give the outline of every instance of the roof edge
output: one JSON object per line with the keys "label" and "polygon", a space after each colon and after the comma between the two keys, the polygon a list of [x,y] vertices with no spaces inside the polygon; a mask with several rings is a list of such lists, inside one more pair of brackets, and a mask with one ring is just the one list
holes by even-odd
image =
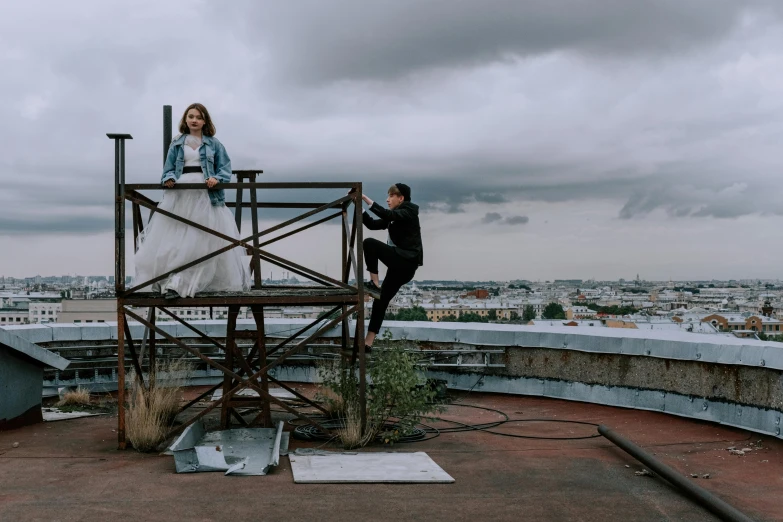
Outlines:
{"label": "roof edge", "polygon": [[18,336],[13,334],[0,326],[0,344],[10,349],[20,353],[44,365],[52,367],[59,370],[64,370],[70,365],[70,361],[52,352]]}

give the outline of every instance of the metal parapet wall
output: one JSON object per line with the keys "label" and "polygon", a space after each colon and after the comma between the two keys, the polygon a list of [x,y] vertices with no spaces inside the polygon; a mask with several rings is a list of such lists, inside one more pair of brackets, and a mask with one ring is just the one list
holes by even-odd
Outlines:
{"label": "metal parapet wall", "polygon": [[[431,376],[446,380],[450,388],[477,391],[541,396],[662,412],[734,426],[781,438],[781,419],[783,415],[783,344],[702,334],[603,329],[582,333],[569,327],[557,328],[487,324],[417,323],[387,321],[385,327],[394,339],[414,349],[439,351],[504,350],[498,366],[437,368],[430,371]],[[7,327],[8,331],[56,351],[60,344],[60,354],[68,358],[67,346],[86,342],[111,346],[117,339],[116,325],[107,323],[103,325],[38,325]],[[305,358],[275,368],[277,379],[290,382],[311,382],[315,379],[314,362]],[[282,336],[307,320],[267,319],[267,331],[269,336]],[[225,321],[200,321],[198,327],[217,339],[226,335]],[[333,343],[322,350],[335,350],[342,333],[339,327],[326,332],[317,343]],[[160,327],[174,335],[187,338],[187,329],[175,323],[160,323]],[[254,328],[252,322],[240,321],[237,329]],[[131,322],[130,329],[135,334],[144,328]]]}

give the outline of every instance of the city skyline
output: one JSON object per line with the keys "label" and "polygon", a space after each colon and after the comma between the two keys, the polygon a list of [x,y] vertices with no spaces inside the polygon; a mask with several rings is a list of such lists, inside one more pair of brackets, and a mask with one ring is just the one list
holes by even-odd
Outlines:
{"label": "city skyline", "polygon": [[[622,4],[609,0],[554,5],[496,0],[479,3],[339,1],[327,6],[317,2],[260,6],[248,0],[219,7],[211,3],[140,1],[131,6],[84,0],[89,17],[67,5],[31,1],[12,5],[0,22],[3,72],[0,137],[5,151],[0,163],[0,273],[11,275],[54,272],[113,273],[113,147],[106,132],[128,132],[135,138],[127,144],[128,182],[157,182],[161,159],[161,106],[173,105],[175,120],[193,100],[206,104],[236,168],[263,168],[263,181],[362,181],[369,196],[381,202],[390,183],[407,182],[422,210],[424,261],[416,279],[514,279],[552,280],[561,276],[605,280],[630,279],[640,272],[649,280],[778,279],[783,246],[769,237],[783,225],[783,208],[779,203],[783,123],[783,5],[769,0],[738,3],[727,0]],[[295,261],[309,260],[308,251],[320,252],[315,269],[338,273],[338,227],[326,227],[272,250]],[[198,58],[214,66],[195,80],[184,48],[190,39],[172,28],[172,18],[210,39]]]}
{"label": "city skyline", "polygon": [[[509,279],[434,279],[414,278],[411,282],[420,283],[461,283],[474,285],[525,282],[533,284],[588,285],[607,283],[613,283],[630,286],[637,284],[652,286],[671,283],[687,283],[712,284],[716,283],[739,284],[780,283],[781,279],[747,278],[713,279],[655,280],[642,278],[637,274],[636,278],[601,279],[557,278],[546,280],[517,277]],[[12,280],[16,282],[28,281],[63,280],[63,279],[78,280],[106,281],[113,282],[115,275],[91,274],[62,274],[58,275],[46,274],[41,274],[22,276],[16,276],[5,274],[0,274],[0,284]],[[272,273],[264,275],[264,280],[282,281],[294,279],[307,284],[307,279],[292,273],[281,270],[276,272],[279,277]],[[126,276],[126,281],[132,280],[133,276]],[[353,281],[352,277],[349,281]]]}

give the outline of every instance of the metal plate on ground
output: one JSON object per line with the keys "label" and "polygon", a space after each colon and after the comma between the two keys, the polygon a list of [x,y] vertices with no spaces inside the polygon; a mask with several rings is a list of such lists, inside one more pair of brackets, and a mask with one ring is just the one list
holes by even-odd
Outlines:
{"label": "metal plate on ground", "polygon": [[197,421],[186,429],[170,448],[174,456],[177,473],[187,473],[213,471],[224,471],[226,475],[266,475],[270,467],[278,465],[281,451],[287,451],[289,434],[282,431],[283,424],[281,420],[276,429],[268,428],[243,428],[206,432],[202,421]]}
{"label": "metal plate on ground", "polygon": [[289,454],[295,483],[303,484],[314,483],[453,483],[455,480],[441,468],[425,452],[405,453],[390,453],[369,452],[365,453],[336,453],[303,455],[299,454]]}
{"label": "metal plate on ground", "polygon": [[105,415],[105,413],[98,413],[74,411],[66,412],[62,411],[57,408],[42,408],[42,417],[44,422],[49,422],[94,416]]}
{"label": "metal plate on ground", "polygon": [[[269,393],[271,396],[281,400],[288,399],[293,400],[297,397],[283,388],[269,388]],[[259,393],[253,389],[245,388],[234,394],[235,397],[259,397]],[[223,390],[219,388],[212,394],[211,400],[221,400],[223,395]]]}

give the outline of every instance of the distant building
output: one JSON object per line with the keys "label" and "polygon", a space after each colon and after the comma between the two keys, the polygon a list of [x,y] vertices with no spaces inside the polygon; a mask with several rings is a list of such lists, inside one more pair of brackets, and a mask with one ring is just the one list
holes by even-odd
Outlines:
{"label": "distant building", "polygon": [[522,302],[518,308],[518,314],[522,317],[524,313],[524,308],[527,306],[531,306],[536,314],[536,318],[541,318],[544,309],[549,302],[545,303],[543,299],[537,298],[533,298],[526,301],[527,302]]}
{"label": "distant building", "polygon": [[597,312],[596,311],[584,306],[573,306],[566,308],[566,318],[570,320],[577,319],[590,319],[595,317]]}
{"label": "distant building", "polygon": [[606,319],[602,322],[607,326],[605,327],[614,328],[639,329],[636,323],[632,321],[628,320],[616,319]]}
{"label": "distant building", "polygon": [[25,302],[25,306],[20,306],[16,305],[12,306],[6,306],[0,307],[0,326],[9,325],[17,325],[29,323],[29,311]]}
{"label": "distant building", "polygon": [[475,289],[462,296],[464,298],[473,297],[477,299],[489,299],[489,292],[484,289]]}
{"label": "distant building", "polygon": [[34,300],[29,303],[29,322],[30,324],[57,322],[60,313],[62,309],[62,304],[61,299],[57,298]]}
{"label": "distant building", "polygon": [[117,320],[117,299],[72,299],[61,302],[61,310],[57,318],[57,323],[98,323]]}
{"label": "distant building", "polygon": [[715,328],[721,331],[745,331],[760,332],[775,335],[780,335],[783,323],[780,319],[759,315],[744,314],[712,314],[703,318],[702,321],[712,324]]}
{"label": "distant building", "polygon": [[539,326],[558,327],[562,326],[575,327],[606,327],[601,320],[585,320],[541,319],[536,319],[528,322],[527,325],[532,326]]}
{"label": "distant building", "polygon": [[458,318],[460,314],[469,313],[474,313],[482,317],[488,317],[493,309],[498,320],[507,320],[511,319],[511,313],[517,311],[517,307],[510,305],[503,305],[489,302],[475,303],[467,303],[450,303],[438,304],[426,303],[419,305],[426,310],[428,319],[434,322],[438,322],[449,316],[453,316]]}

